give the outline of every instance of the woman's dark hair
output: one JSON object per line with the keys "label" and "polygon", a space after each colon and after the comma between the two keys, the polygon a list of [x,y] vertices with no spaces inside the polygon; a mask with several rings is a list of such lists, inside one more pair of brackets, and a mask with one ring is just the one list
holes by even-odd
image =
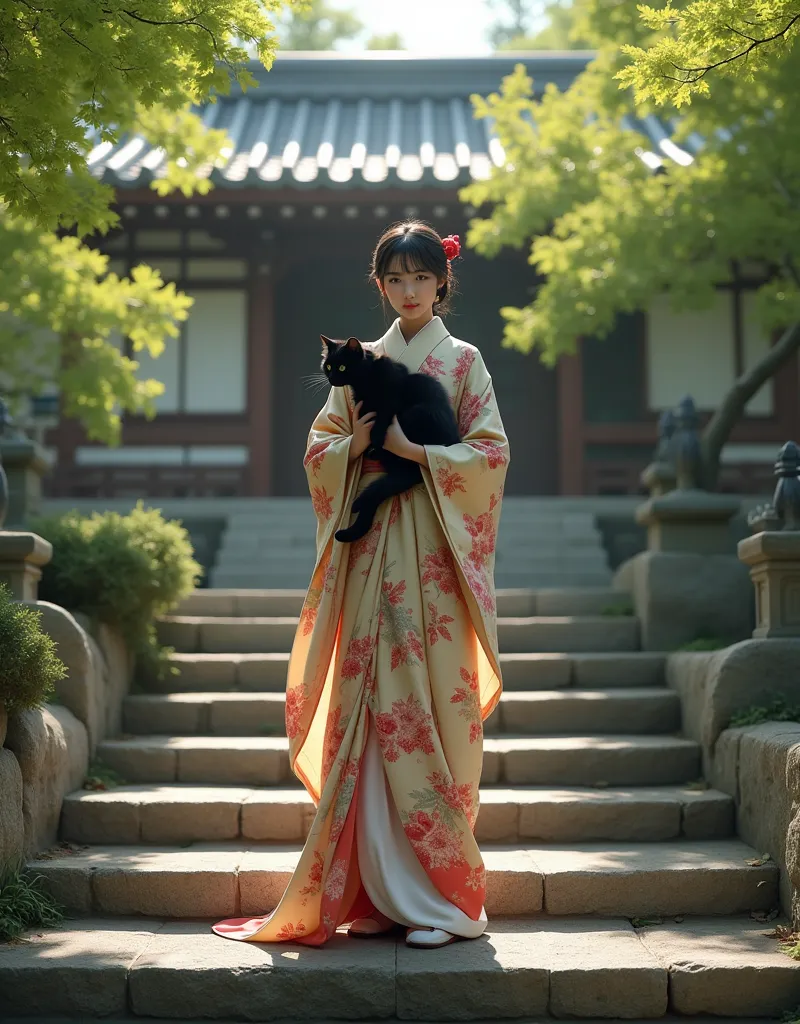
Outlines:
{"label": "woman's dark hair", "polygon": [[441,237],[433,227],[422,221],[412,220],[396,223],[387,229],[377,243],[372,258],[370,280],[382,282],[392,264],[398,262],[405,273],[421,270],[428,271],[444,282],[437,290],[437,298],[434,304],[434,314],[449,312],[448,296],[453,294],[456,282],[452,267],[446,256]]}

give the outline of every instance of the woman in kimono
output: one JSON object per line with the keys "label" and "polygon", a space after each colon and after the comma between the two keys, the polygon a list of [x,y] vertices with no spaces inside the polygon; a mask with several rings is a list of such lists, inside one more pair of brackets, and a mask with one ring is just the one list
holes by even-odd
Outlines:
{"label": "woman in kimono", "polygon": [[350,523],[352,500],[383,468],[366,458],[372,418],[354,406],[349,388],[334,388],[311,428],[305,462],[317,523],[317,561],[292,650],[287,682],[286,723],[292,769],[312,796],[317,812],[296,870],[277,908],[263,918],[222,921],[213,927],[218,935],[254,942],[292,941],[321,946],[347,921],[351,937],[375,936],[404,926],[408,944],[432,949],[461,938],[477,938],[485,929],[485,868],[473,831],[478,811],[484,721],[501,696],[493,577],[495,541],[509,451],[489,374],[477,348],[452,337],[439,315],[453,286],[452,260],[459,254],[458,237],[443,239],[425,223],[407,222],[388,229],[373,253],[372,280],[399,316],[372,350],[437,378],[448,392],[457,414],[461,442],[448,447],[411,444],[395,419],[387,434],[385,448],[421,464],[424,482],[380,506],[369,534],[351,545],[337,543],[333,534]]}

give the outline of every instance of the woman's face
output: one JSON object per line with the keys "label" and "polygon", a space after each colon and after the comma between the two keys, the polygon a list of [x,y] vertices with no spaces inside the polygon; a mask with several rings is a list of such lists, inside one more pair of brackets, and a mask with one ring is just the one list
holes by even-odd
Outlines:
{"label": "woman's face", "polygon": [[427,270],[405,271],[399,266],[389,268],[381,283],[383,293],[399,316],[406,320],[416,320],[421,317],[430,319],[432,315],[432,308],[437,296],[437,291],[441,283],[434,274]]}

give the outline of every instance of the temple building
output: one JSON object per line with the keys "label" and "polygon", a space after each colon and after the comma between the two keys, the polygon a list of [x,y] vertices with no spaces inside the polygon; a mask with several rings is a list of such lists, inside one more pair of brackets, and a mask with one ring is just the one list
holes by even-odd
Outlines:
{"label": "temple building", "polygon": [[[504,163],[505,156],[489,122],[473,119],[470,95],[493,92],[518,61],[525,63],[539,91],[550,81],[565,89],[586,64],[588,53],[424,59],[402,55],[286,54],[279,56],[270,72],[254,67],[258,88],[207,105],[205,124],[226,130],[231,142],[223,164],[211,172],[215,188],[206,196],[161,198],[148,186],[163,157],[140,137],[98,147],[90,158],[93,172],[116,188],[121,228],[98,243],[121,274],[144,260],[194,297],[194,308],[179,337],[156,362],[142,357],[140,373],[165,383],[155,420],[126,417],[121,448],[90,444],[75,423],[63,422],[46,434],[57,460],[46,487],[53,498],[100,499],[297,496],[308,494],[301,460],[308,427],[322,400],[305,389],[303,377],[318,370],[319,334],[378,338],[390,323],[367,279],[370,252],[386,225],[407,216],[427,219],[443,234],[466,235],[473,210],[459,202],[459,188]],[[578,353],[547,370],[537,357],[502,348],[501,306],[529,303],[538,285],[524,252],[506,251],[490,262],[466,249],[454,311],[447,321],[452,333],[480,347],[491,370],[513,450],[508,495],[633,495],[655,445],[657,415],[690,392],[704,412],[714,408],[740,371],[761,357],[771,342],[756,324],[752,289],[745,277],[719,289],[713,309],[675,315],[664,300],[619,321],[611,338],[583,340]],[[724,453],[723,489],[747,493],[768,488],[775,451],[786,438],[800,435],[797,359],[793,360],[755,397]],[[669,139],[668,127],[651,118],[636,126],[644,133],[642,158],[654,166],[693,159]]]}

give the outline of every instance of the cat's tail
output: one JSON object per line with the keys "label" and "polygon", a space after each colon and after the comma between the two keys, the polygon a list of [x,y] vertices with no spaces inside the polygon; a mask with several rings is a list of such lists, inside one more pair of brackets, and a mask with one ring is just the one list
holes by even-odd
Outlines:
{"label": "cat's tail", "polygon": [[353,503],[352,512],[357,515],[356,521],[349,527],[336,532],[335,539],[342,543],[351,543],[363,537],[370,530],[379,506],[388,499],[404,492],[422,480],[421,467],[408,459],[404,461],[368,485]]}

